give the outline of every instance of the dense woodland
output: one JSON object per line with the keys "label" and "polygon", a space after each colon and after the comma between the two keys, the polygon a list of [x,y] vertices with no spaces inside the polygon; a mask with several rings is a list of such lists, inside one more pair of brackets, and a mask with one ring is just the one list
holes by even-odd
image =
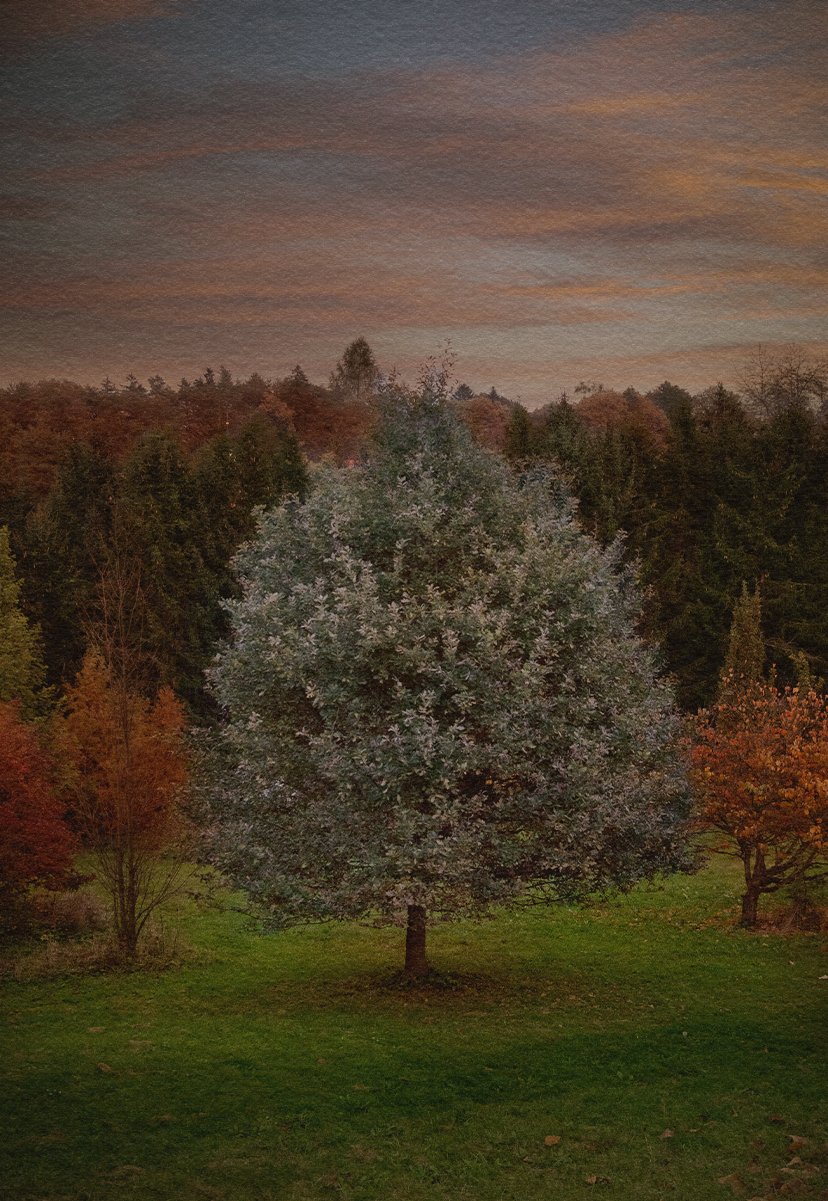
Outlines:
{"label": "dense woodland", "polygon": [[[258,513],[291,496],[303,507],[281,515],[293,524],[318,502],[313,461],[350,467],[398,426],[388,418],[436,395],[451,429],[460,430],[474,453],[440,468],[449,496],[463,463],[480,510],[499,504],[484,481],[495,467],[503,496],[531,492],[553,522],[572,499],[585,559],[604,548],[621,597],[632,569],[643,587],[638,633],[658,657],[651,670],[653,704],[665,676],[685,713],[724,703],[725,718],[699,734],[715,773],[694,769],[710,823],[735,845],[756,881],[750,919],[760,893],[780,887],[785,873],[763,862],[767,846],[779,844],[778,863],[802,862],[794,880],[823,878],[824,745],[828,730],[819,694],[828,675],[828,402],[828,364],[810,361],[793,347],[778,360],[756,354],[738,395],[719,384],[695,396],[667,381],[648,395],[587,384],[532,413],[495,392],[479,396],[463,383],[447,398],[446,372],[432,363],[416,393],[382,378],[368,344],[360,338],[347,348],[325,388],[312,385],[298,366],[287,379],[233,381],[225,369],[170,389],[159,378],[96,389],[58,381],[12,387],[0,395],[0,725],[0,911],[13,915],[32,887],[76,888],[75,857],[81,848],[96,856],[97,874],[108,885],[121,952],[134,955],[141,930],[195,855],[190,820],[182,805],[187,775],[187,728],[227,729],[221,693],[207,691],[205,671],[227,634],[239,641],[239,585],[232,566],[238,549],[257,535]],[[779,746],[776,775],[749,786],[762,803],[747,816],[733,760],[733,728],[760,747],[752,756],[761,767],[765,746]],[[324,476],[357,497],[376,464],[367,457],[365,473]],[[740,622],[749,632],[751,672],[733,640]],[[751,686],[732,703],[722,689],[728,673]],[[802,803],[794,821],[789,803],[794,792]],[[586,670],[576,654],[572,680]]]}
{"label": "dense woodland", "polygon": [[[225,628],[221,600],[235,592],[230,559],[256,529],[252,509],[308,489],[308,463],[326,456],[341,464],[355,459],[373,420],[377,364],[361,338],[346,350],[326,388],[310,384],[299,366],[284,380],[233,380],[225,369],[172,389],[156,376],[145,387],[132,377],[125,386],[84,387],[64,380],[17,385],[0,393],[0,524],[8,527],[25,616],[40,630],[46,683],[58,690],[77,673],[101,600],[102,579],[111,577],[115,560],[139,572],[141,638],[150,650],[155,686],[170,684],[193,716],[207,716],[210,706],[203,688],[203,670]],[[480,443],[524,470],[539,462],[556,464],[577,502],[580,523],[604,545],[623,537],[625,561],[637,562],[646,597],[641,632],[660,649],[683,709],[692,710],[712,700],[724,659],[733,607],[745,581],[761,586],[765,643],[782,683],[796,679],[796,659],[804,654],[813,680],[828,676],[828,528],[828,421],[825,403],[828,367],[791,349],[777,360],[759,354],[747,368],[740,394],[717,385],[695,396],[668,381],[646,396],[587,384],[532,413],[496,394],[476,396],[466,384],[455,388],[455,404]]]}

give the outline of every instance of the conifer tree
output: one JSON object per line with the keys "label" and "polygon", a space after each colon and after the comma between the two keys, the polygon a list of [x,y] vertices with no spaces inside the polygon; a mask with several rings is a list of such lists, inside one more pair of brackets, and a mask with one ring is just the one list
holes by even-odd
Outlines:
{"label": "conifer tree", "polygon": [[763,670],[765,659],[765,648],[761,630],[761,603],[758,587],[751,596],[744,581],[741,595],[734,607],[727,654],[721,674],[719,697],[720,704],[729,705],[738,698],[749,694],[764,682]]}
{"label": "conifer tree", "polygon": [[50,695],[44,688],[45,672],[38,629],[31,626],[20,608],[21,583],[16,576],[16,564],[10,548],[8,527],[0,527],[0,702],[20,700],[22,716],[29,719],[43,712],[48,706]]}
{"label": "conifer tree", "polygon": [[515,404],[505,429],[504,452],[507,459],[516,464],[524,464],[535,456],[537,438],[528,411],[521,404]]}

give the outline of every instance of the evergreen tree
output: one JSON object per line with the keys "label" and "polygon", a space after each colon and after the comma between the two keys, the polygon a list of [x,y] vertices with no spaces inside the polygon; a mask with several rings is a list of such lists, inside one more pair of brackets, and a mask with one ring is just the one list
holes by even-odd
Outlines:
{"label": "evergreen tree", "polygon": [[713,699],[727,648],[728,616],[745,577],[759,578],[762,574],[751,545],[750,507],[758,487],[751,427],[737,399],[723,389],[714,389],[696,411],[689,401],[679,403],[672,414],[667,448],[647,476],[640,518],[630,540],[630,550],[641,558],[641,580],[649,592],[643,627],[650,637],[661,644],[666,666],[676,679],[680,705],[693,711]]}
{"label": "evergreen tree", "polygon": [[116,483],[113,465],[107,457],[88,445],[75,443],[70,446],[59,468],[55,487],[45,501],[29,517],[22,541],[26,554],[26,571],[24,592],[27,608],[37,621],[42,631],[49,684],[59,687],[76,673],[86,648],[84,625],[98,581],[95,558],[100,558],[100,547],[106,544],[111,527],[111,513]]}
{"label": "evergreen tree", "polygon": [[666,380],[649,394],[649,398],[662,409],[669,419],[680,405],[690,403],[692,399],[691,395],[684,389]]}
{"label": "evergreen tree", "polygon": [[720,699],[729,685],[739,693],[751,691],[757,684],[764,681],[763,673],[765,658],[765,649],[761,631],[761,604],[759,590],[755,590],[752,596],[748,593],[747,584],[743,582],[741,595],[734,607],[727,654],[721,675]]}
{"label": "evergreen tree", "polygon": [[15,573],[15,561],[10,549],[8,527],[0,527],[0,702],[20,700],[22,717],[29,719],[44,712],[50,701],[50,694],[44,689],[45,671],[37,626],[32,628],[20,608],[21,584]]}
{"label": "evergreen tree", "polygon": [[197,497],[189,467],[174,440],[164,433],[146,434],[125,464],[117,493],[118,534],[100,549],[99,570],[106,575],[118,569],[114,555],[133,554],[141,572],[140,595],[142,636],[154,654],[158,685],[170,685],[189,705],[199,708],[203,685],[202,672],[217,633],[218,597],[216,582],[207,568],[199,544],[200,520]]}
{"label": "evergreen tree", "polygon": [[530,416],[526,409],[521,404],[515,404],[505,429],[504,454],[507,459],[514,464],[525,464],[535,456],[537,440]]}
{"label": "evergreen tree", "polygon": [[358,468],[321,467],[305,504],[288,503],[262,515],[259,537],[236,558],[244,596],[228,606],[233,632],[212,673],[217,702],[230,719],[207,757],[204,822],[214,835],[214,861],[249,897],[266,924],[364,916],[406,924],[406,972],[416,976],[426,972],[425,933],[427,920],[482,914],[495,905],[577,898],[682,866],[683,781],[673,744],[676,728],[669,689],[656,679],[651,656],[633,633],[638,600],[629,574],[579,530],[556,482],[543,472],[516,478],[498,458],[479,450],[444,399],[427,392],[389,394],[372,452]]}

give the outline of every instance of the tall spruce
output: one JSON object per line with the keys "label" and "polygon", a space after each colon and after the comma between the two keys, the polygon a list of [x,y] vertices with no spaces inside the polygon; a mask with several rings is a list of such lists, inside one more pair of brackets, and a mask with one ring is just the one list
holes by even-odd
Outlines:
{"label": "tall spruce", "polygon": [[747,583],[743,582],[741,595],[734,607],[727,653],[721,675],[720,700],[724,700],[724,694],[729,690],[736,694],[748,692],[764,680],[765,647],[761,629],[761,602],[758,587],[752,595],[748,592]]}

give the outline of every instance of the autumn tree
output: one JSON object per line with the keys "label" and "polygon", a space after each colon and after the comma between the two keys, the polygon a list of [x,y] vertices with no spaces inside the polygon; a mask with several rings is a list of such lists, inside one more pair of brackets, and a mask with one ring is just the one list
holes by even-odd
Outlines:
{"label": "autumn tree", "polygon": [[828,703],[811,689],[777,689],[762,676],[764,653],[761,640],[759,596],[744,592],[735,609],[729,652],[717,703],[696,717],[691,774],[699,795],[699,825],[719,835],[711,850],[742,860],[746,888],[742,898],[741,924],[747,928],[755,927],[760,898],[792,884],[805,884],[828,877]]}
{"label": "autumn tree", "polygon": [[184,713],[170,688],[163,687],[153,702],[130,689],[96,649],[89,650],[75,683],[67,689],[67,710],[62,726],[64,748],[73,769],[69,787],[72,821],[95,860],[98,876],[108,890],[119,944],[124,954],[134,956],[141,933],[153,912],[180,890],[188,868],[182,853],[187,828],[182,813],[182,795],[187,776],[183,737]]}
{"label": "autumn tree", "polygon": [[89,646],[74,684],[65,686],[65,711],[55,730],[68,769],[66,789],[73,824],[96,861],[98,875],[108,890],[118,942],[124,954],[134,956],[141,933],[152,913],[181,889],[190,872],[187,856],[188,827],[183,811],[188,759],[183,742],[184,710],[169,685],[159,686],[153,646],[148,645],[142,564],[127,530],[115,521],[104,558],[99,561],[95,603],[87,614],[86,631]]}
{"label": "autumn tree", "polygon": [[212,672],[216,698],[228,721],[205,758],[205,821],[213,834],[212,858],[247,895],[266,925],[360,917],[406,925],[406,974],[426,973],[426,923],[487,912],[500,904],[573,900],[682,866],[683,779],[674,748],[676,725],[669,689],[656,678],[652,656],[633,634],[638,602],[632,578],[578,528],[559,483],[544,472],[515,475],[501,459],[480,449],[441,395],[426,390],[417,395],[390,389],[382,399],[383,421],[361,465],[347,469],[321,466],[305,504],[287,503],[262,516],[259,536],[236,559],[244,596],[228,606],[233,631]]}
{"label": "autumn tree", "polygon": [[470,430],[477,444],[489,450],[499,452],[503,451],[506,431],[509,421],[509,410],[503,405],[485,396],[475,396],[456,402],[457,412]]}
{"label": "autumn tree", "polygon": [[21,901],[31,888],[38,887],[55,890],[76,886],[80,879],[73,870],[73,858],[77,849],[76,838],[64,819],[65,806],[55,797],[53,770],[49,758],[39,743],[36,728],[21,720],[20,701],[0,702],[0,923],[7,928],[12,926]]}

